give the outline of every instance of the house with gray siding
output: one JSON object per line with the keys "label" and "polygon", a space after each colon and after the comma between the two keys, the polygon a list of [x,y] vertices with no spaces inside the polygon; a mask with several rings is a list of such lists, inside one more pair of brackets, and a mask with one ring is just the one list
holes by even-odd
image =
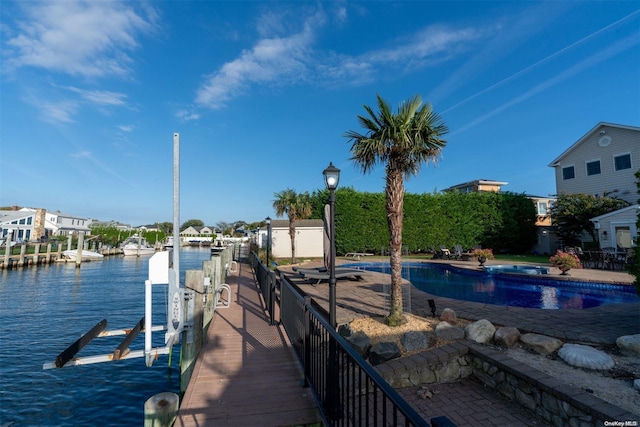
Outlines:
{"label": "house with gray siding", "polygon": [[582,193],[600,196],[606,195],[610,197],[614,196],[634,204],[638,201],[638,195],[634,175],[640,167],[640,127],[630,126],[601,122],[583,136],[549,164],[555,171],[556,188],[557,194],[571,194]]}
{"label": "house with gray siding", "polygon": [[593,128],[549,164],[555,171],[557,194],[575,194],[580,193],[601,196],[615,197],[629,202],[631,206],[591,219],[598,234],[600,248],[616,248],[624,251],[633,245],[638,232],[636,225],[639,210],[637,203],[639,198],[635,175],[640,168],[640,127],[601,122]]}

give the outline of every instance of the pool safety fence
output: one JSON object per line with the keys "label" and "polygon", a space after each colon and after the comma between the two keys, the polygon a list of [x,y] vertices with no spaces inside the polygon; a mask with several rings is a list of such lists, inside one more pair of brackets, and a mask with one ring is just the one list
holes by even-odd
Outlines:
{"label": "pool safety fence", "polygon": [[[362,358],[330,324],[328,313],[307,296],[293,283],[283,275],[272,275],[256,255],[252,254],[251,262],[261,291],[274,294],[263,296],[265,301],[279,303],[279,322],[284,328],[303,369],[304,375],[304,386],[310,388],[321,410],[325,425],[336,426],[430,426],[429,422],[422,418],[382,377],[373,367]],[[275,278],[275,286],[268,282]],[[268,308],[273,318],[273,309]]]}

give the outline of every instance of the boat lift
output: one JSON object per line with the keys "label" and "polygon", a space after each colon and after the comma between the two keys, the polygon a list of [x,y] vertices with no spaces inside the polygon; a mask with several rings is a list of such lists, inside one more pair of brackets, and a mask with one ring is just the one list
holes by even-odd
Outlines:
{"label": "boat lift", "polygon": [[[180,245],[175,245],[172,251],[157,252],[150,258],[148,278],[145,282],[145,315],[133,328],[107,331],[107,320],[103,319],[86,333],[57,356],[54,362],[43,364],[43,369],[50,369],[91,364],[144,357],[147,367],[151,367],[159,355],[171,353],[173,345],[180,343],[180,333],[186,332],[185,339],[188,343],[193,342],[194,291],[180,286],[180,270],[179,266],[180,254]],[[76,358],[75,355],[95,338],[112,336],[126,335],[113,353]],[[152,289],[153,285],[168,285],[167,298],[167,312],[166,325],[152,325]],[[173,136],[174,148],[174,207],[173,238],[175,242],[179,242],[179,136],[176,132]],[[219,308],[225,308],[229,305],[231,293],[228,285],[220,284],[214,294],[214,307],[219,304],[222,292],[227,292],[227,298]],[[129,346],[142,330],[144,333],[145,341],[144,350],[129,351]],[[165,330],[165,347],[152,348],[152,333]],[[205,277],[204,288],[208,291],[211,278]],[[186,316],[183,310],[187,305]],[[172,255],[170,263],[170,252]]]}

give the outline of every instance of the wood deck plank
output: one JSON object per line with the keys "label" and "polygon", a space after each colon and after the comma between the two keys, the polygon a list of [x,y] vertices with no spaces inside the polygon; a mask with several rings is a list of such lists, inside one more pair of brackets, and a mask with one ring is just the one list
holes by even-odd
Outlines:
{"label": "wood deck plank", "polygon": [[282,327],[269,325],[268,318],[250,267],[241,263],[238,275],[228,277],[228,283],[231,287],[232,301],[230,308],[218,310],[209,328],[206,341],[194,368],[193,376],[182,400],[178,417],[174,425],[182,427],[201,426],[291,426],[318,423],[321,419],[317,405],[310,389],[302,387],[303,374],[296,356]]}

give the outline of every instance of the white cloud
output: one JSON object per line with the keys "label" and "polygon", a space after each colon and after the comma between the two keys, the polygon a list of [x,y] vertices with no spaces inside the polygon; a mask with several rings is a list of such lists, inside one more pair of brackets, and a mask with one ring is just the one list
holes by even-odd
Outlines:
{"label": "white cloud", "polygon": [[201,105],[215,109],[222,107],[226,102],[244,92],[252,84],[279,83],[285,79],[297,80],[305,75],[308,61],[306,57],[310,43],[311,35],[308,27],[307,30],[289,37],[265,39],[259,41],[252,50],[243,52],[239,58],[226,64],[217,72],[210,76],[197,92],[196,102]]}
{"label": "white cloud", "polygon": [[179,118],[186,121],[195,120],[199,119],[200,118],[200,114],[186,110],[178,110],[175,115]]}
{"label": "white cloud", "polygon": [[91,152],[86,150],[78,152],[74,153],[71,153],[71,157],[76,158],[91,158]]}
{"label": "white cloud", "polygon": [[78,94],[83,98],[91,103],[103,106],[120,106],[125,105],[124,99],[128,96],[125,94],[108,91],[86,90],[81,89],[74,87],[66,87],[66,89]]}
{"label": "white cloud", "polygon": [[120,131],[128,133],[132,132],[134,130],[134,126],[132,125],[119,125],[118,128]]}
{"label": "white cloud", "polygon": [[115,75],[124,76],[129,74],[132,60],[128,53],[138,47],[136,35],[153,31],[155,14],[152,9],[147,8],[143,11],[145,16],[120,2],[102,1],[57,1],[53,2],[22,2],[26,17],[17,22],[16,35],[6,41],[5,66],[14,69],[26,66],[31,66],[78,76],[96,76]]}
{"label": "white cloud", "polygon": [[39,109],[41,118],[43,121],[51,123],[72,123],[76,122],[71,118],[77,110],[78,104],[73,101],[61,101],[56,103],[38,100],[34,100],[29,102]]}
{"label": "white cloud", "polygon": [[[303,29],[296,33],[259,39],[252,49],[243,51],[238,58],[223,65],[216,71],[208,76],[197,91],[195,102],[202,107],[217,109],[224,107],[229,101],[253,89],[257,85],[268,86],[295,85],[308,80],[327,86],[357,85],[372,81],[380,74],[393,70],[421,67],[437,61],[446,60],[486,36],[482,32],[472,28],[455,29],[443,26],[431,26],[402,40],[396,40],[392,47],[377,49],[354,56],[314,50],[313,43],[319,30],[327,23],[321,11],[309,16],[303,23]],[[259,34],[275,33],[282,34],[285,30],[281,17],[270,13],[262,16],[259,25]],[[337,16],[342,19],[347,19],[347,9],[338,11]]]}

